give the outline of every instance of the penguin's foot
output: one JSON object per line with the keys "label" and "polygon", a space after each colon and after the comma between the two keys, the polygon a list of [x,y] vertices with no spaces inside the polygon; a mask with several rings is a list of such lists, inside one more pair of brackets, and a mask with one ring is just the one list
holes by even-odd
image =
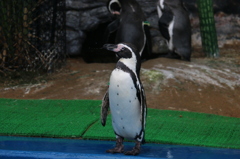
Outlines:
{"label": "penguin's foot", "polygon": [[134,155],[135,156],[139,154],[140,152],[141,142],[137,141],[135,146],[131,151],[127,151],[123,153],[126,155]]}
{"label": "penguin's foot", "polygon": [[116,146],[116,147],[112,149],[106,150],[107,153],[113,153],[111,154],[116,153],[123,153],[124,151],[124,146],[122,145],[119,147]]}
{"label": "penguin's foot", "polygon": [[108,153],[123,153],[124,151],[123,138],[119,137],[118,139],[117,137],[116,144],[115,148],[107,150],[105,151]]}

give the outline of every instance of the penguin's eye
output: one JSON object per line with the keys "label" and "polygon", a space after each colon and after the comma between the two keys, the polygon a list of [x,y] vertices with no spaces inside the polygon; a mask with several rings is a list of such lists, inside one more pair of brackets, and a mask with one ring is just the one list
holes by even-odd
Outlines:
{"label": "penguin's eye", "polygon": [[124,47],[120,49],[122,50],[120,51],[123,51],[127,49]]}

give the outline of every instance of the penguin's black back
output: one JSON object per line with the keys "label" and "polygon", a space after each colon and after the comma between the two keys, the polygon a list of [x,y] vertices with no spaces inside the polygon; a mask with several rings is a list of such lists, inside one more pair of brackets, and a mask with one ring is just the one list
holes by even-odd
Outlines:
{"label": "penguin's black back", "polygon": [[191,51],[191,25],[188,12],[187,11],[183,5],[183,4],[181,0],[179,2],[180,7],[176,7],[173,11],[175,16],[175,21],[173,31],[173,43],[175,47],[175,52],[182,56],[184,60],[190,61]]}
{"label": "penguin's black back", "polygon": [[188,12],[187,11],[183,4],[182,0],[178,0],[170,1],[165,0],[164,3],[164,8],[162,11],[162,15],[159,20],[159,29],[161,33],[166,40],[170,41],[170,34],[168,29],[171,22],[173,22],[172,39],[172,43],[173,47],[171,51],[181,57],[185,60],[190,61],[191,53],[191,25]]}
{"label": "penguin's black back", "polygon": [[144,37],[145,36],[143,30],[143,21],[145,21],[144,13],[143,12],[139,4],[134,0],[127,0],[129,1],[123,0],[119,0],[122,6],[122,12],[120,16],[120,25],[118,30],[117,33],[115,42],[118,43],[127,42],[125,43],[130,43],[134,44],[137,49],[138,52],[142,50],[139,50],[142,48]]}
{"label": "penguin's black back", "polygon": [[173,19],[173,14],[171,10],[168,6],[164,6],[164,11],[158,22],[159,28],[160,31],[163,37],[168,41],[170,40],[169,30],[168,29],[169,25]]}

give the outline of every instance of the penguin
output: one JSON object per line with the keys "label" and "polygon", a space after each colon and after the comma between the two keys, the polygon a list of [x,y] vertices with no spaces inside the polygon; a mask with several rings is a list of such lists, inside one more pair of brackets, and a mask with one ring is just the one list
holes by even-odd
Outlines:
{"label": "penguin", "polygon": [[183,4],[182,0],[159,0],[157,6],[157,10],[159,18],[158,22],[159,28],[160,31],[163,37],[167,40],[169,52],[165,57],[173,58],[187,60],[185,61],[190,61],[191,57],[191,26],[188,12],[187,11]]}
{"label": "penguin", "polygon": [[134,44],[136,48],[142,59],[148,59],[152,54],[152,50],[151,37],[149,27],[150,25],[146,20],[144,13],[136,0],[110,0],[108,4],[108,8],[110,13],[115,17],[115,20],[111,23],[110,23],[106,29],[104,37],[105,39],[105,43],[108,43],[108,37],[112,34],[116,32],[115,39],[115,44],[117,44],[123,42]]}
{"label": "penguin", "polygon": [[[110,107],[112,118],[112,124],[114,131],[116,135],[116,146],[112,149],[107,150],[106,152],[111,153],[123,153],[123,151],[125,155],[138,155],[140,152],[141,145],[145,142],[144,138],[145,134],[146,112],[147,110],[146,99],[143,86],[140,80],[139,75],[141,65],[141,61],[140,56],[135,46],[131,44],[127,43],[121,43],[117,44],[105,44],[102,48],[115,52],[119,59],[114,70],[112,72],[110,77],[110,81],[109,88],[104,97],[102,102],[102,106],[101,121],[103,126],[105,126],[106,122],[108,108]],[[124,138],[137,141],[132,150],[124,152],[124,147],[123,142]]]}

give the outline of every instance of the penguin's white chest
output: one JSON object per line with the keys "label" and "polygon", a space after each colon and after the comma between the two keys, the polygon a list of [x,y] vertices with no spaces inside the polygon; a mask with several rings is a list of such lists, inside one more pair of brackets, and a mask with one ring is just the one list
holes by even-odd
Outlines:
{"label": "penguin's white chest", "polygon": [[123,137],[130,139],[134,139],[141,132],[142,128],[141,110],[140,103],[137,97],[137,91],[134,85],[134,83],[129,73],[123,71],[119,69],[115,69],[112,73],[110,78],[109,95],[110,106],[112,117],[112,123],[115,133]]}

